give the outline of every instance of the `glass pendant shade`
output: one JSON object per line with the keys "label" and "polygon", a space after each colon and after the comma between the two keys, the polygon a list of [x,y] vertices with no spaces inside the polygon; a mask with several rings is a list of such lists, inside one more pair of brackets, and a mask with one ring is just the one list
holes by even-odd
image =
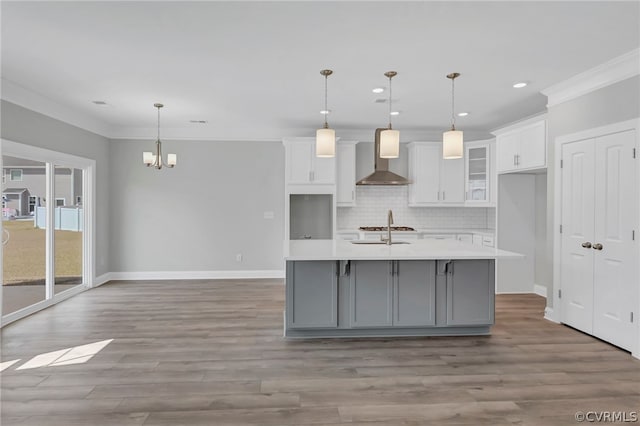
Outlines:
{"label": "glass pendant shade", "polygon": [[143,163],[146,165],[150,165],[154,163],[154,154],[151,152],[143,152]]}
{"label": "glass pendant shade", "polygon": [[380,133],[380,158],[399,158],[399,130],[387,129]]}
{"label": "glass pendant shade", "polygon": [[451,130],[443,133],[443,159],[458,159],[463,157],[463,132],[458,130]]}
{"label": "glass pendant shade", "polygon": [[167,165],[170,167],[172,167],[176,165],[177,163],[177,154],[168,154],[167,157]]}
{"label": "glass pendant shade", "polygon": [[335,157],[335,130],[328,128],[321,128],[316,131],[316,157]]}

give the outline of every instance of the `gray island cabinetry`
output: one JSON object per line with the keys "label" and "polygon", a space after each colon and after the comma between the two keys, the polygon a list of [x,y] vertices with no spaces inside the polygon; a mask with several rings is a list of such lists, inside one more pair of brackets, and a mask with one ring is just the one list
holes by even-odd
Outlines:
{"label": "gray island cabinetry", "polygon": [[290,242],[286,257],[285,337],[423,336],[436,335],[468,335],[489,334],[494,320],[495,259],[519,257],[519,255],[491,248],[473,246],[457,241],[427,241],[401,247],[351,246],[348,241],[317,240]]}

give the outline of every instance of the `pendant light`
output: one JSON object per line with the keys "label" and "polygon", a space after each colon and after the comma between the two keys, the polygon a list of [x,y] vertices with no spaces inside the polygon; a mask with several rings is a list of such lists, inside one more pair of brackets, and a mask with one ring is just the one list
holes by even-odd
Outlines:
{"label": "pendant light", "polygon": [[445,76],[451,80],[452,88],[452,100],[451,104],[452,108],[452,114],[451,129],[448,131],[443,133],[443,159],[458,159],[463,157],[463,132],[455,129],[455,115],[454,92],[454,82],[456,78],[460,76],[460,73],[455,72]]}
{"label": "pendant light", "polygon": [[325,103],[323,113],[325,117],[323,128],[316,130],[316,157],[335,157],[335,130],[329,128],[327,121],[327,117],[329,113],[327,106],[327,84],[328,76],[334,72],[328,69],[320,70],[320,74],[325,77]]}
{"label": "pendant light", "polygon": [[[143,163],[148,167],[153,167],[158,170],[162,169],[165,164],[163,163],[161,146],[160,135],[160,110],[164,105],[160,103],[155,103],[153,107],[156,107],[158,111],[158,121],[157,119],[158,127],[156,145],[156,152],[143,152]],[[177,163],[177,154],[168,154],[167,157],[166,167],[173,168]]]}
{"label": "pendant light", "polygon": [[387,71],[384,75],[389,78],[389,124],[388,129],[384,130],[380,133],[380,158],[399,158],[399,131],[392,129],[391,117],[392,107],[392,78],[398,74],[394,71]]}

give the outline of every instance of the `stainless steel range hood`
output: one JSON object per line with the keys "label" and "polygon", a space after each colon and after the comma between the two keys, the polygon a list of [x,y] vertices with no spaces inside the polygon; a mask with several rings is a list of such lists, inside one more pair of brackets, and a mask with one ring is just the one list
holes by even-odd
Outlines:
{"label": "stainless steel range hood", "polygon": [[377,128],[375,132],[374,155],[374,172],[356,183],[358,185],[406,185],[410,183],[407,179],[399,175],[388,170],[389,159],[379,157],[380,149],[380,133],[387,129],[383,128]]}

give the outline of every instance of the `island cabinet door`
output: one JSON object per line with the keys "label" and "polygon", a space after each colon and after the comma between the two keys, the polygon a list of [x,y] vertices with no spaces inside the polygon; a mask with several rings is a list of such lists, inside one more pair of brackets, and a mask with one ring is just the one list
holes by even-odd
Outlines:
{"label": "island cabinet door", "polygon": [[392,326],[392,294],[393,283],[391,271],[392,261],[351,261],[350,282],[350,327],[369,327]]}
{"label": "island cabinet door", "polygon": [[457,260],[449,262],[446,268],[447,308],[447,325],[461,326],[466,325],[490,325],[494,323],[494,305],[495,297],[494,260]]}
{"label": "island cabinet door", "polygon": [[287,262],[286,299],[287,324],[289,328],[296,329],[323,328],[337,328],[337,261],[296,261],[294,262]]}
{"label": "island cabinet door", "polygon": [[419,260],[408,260],[406,261],[396,261],[393,270],[395,275],[394,296],[394,326],[428,326],[435,325],[435,281],[436,277],[435,266],[435,261]]}

